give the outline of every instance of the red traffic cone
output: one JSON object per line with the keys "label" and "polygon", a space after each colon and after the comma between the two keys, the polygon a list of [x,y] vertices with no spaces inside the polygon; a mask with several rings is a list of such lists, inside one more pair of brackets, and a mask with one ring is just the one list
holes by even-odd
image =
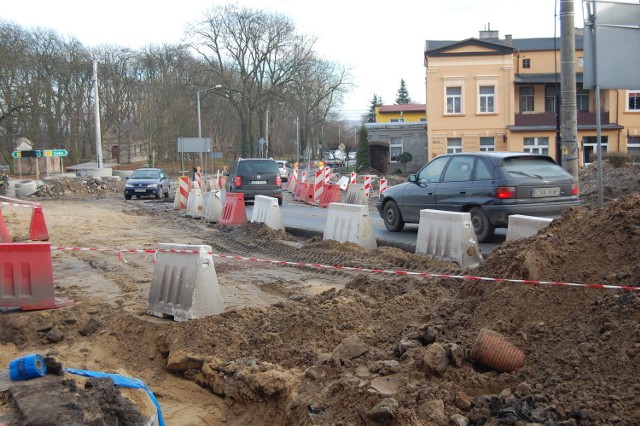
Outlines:
{"label": "red traffic cone", "polygon": [[33,241],[48,241],[49,237],[42,209],[42,206],[36,206],[33,210],[29,233],[29,239]]}
{"label": "red traffic cone", "polygon": [[0,208],[0,243],[11,243],[12,241],[10,235],[3,218],[2,211]]}

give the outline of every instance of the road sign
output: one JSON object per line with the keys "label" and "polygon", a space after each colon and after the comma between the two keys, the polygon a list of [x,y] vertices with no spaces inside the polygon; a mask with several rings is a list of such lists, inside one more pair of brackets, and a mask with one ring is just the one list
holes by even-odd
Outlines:
{"label": "road sign", "polygon": [[63,149],[56,149],[54,150],[45,150],[41,152],[43,152],[43,156],[48,157],[52,157],[50,156],[57,157],[64,157],[68,154],[67,150]]}
{"label": "road sign", "polygon": [[337,147],[341,150],[344,151],[344,149],[347,147],[343,144],[345,143],[339,143],[341,144]]}
{"label": "road sign", "polygon": [[12,157],[15,158],[31,158],[40,157],[41,155],[41,151],[39,150],[18,150],[12,152]]}

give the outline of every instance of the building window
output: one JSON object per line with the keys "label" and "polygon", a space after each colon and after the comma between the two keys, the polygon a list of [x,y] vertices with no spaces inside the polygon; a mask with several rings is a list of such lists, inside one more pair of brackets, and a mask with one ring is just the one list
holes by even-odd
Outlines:
{"label": "building window", "polygon": [[628,111],[640,111],[640,90],[629,90],[628,93]]}
{"label": "building window", "polygon": [[397,159],[399,155],[403,153],[403,138],[399,137],[392,137],[394,138],[390,138],[390,163],[395,163],[399,161]]}
{"label": "building window", "polygon": [[447,138],[447,152],[448,154],[453,153],[457,153],[462,152],[462,139],[460,138]]}
{"label": "building window", "polygon": [[534,90],[533,86],[522,86],[519,88],[520,106],[520,112],[534,112]]}
{"label": "building window", "polygon": [[446,112],[448,114],[458,114],[462,113],[461,105],[462,105],[462,87],[446,87],[446,103],[447,107]]}
{"label": "building window", "polygon": [[495,113],[495,86],[480,86],[479,91],[479,97],[480,113]]}
{"label": "building window", "polygon": [[560,101],[559,96],[559,86],[545,86],[545,112],[552,113],[556,113],[558,112],[556,108]]}
{"label": "building window", "polygon": [[489,151],[495,151],[495,138],[491,137],[480,137],[480,151],[488,152]]}
{"label": "building window", "polygon": [[576,93],[576,97],[577,111],[589,111],[589,91],[590,90],[586,89],[577,88]]}
{"label": "building window", "polygon": [[630,136],[628,137],[627,146],[627,153],[631,155],[638,156],[640,155],[640,136]]}
{"label": "building window", "polygon": [[522,60],[522,67],[525,69],[530,69],[531,65],[531,60],[528,58],[526,58]]}
{"label": "building window", "polygon": [[549,155],[549,137],[525,137],[523,142],[523,152],[527,153],[538,154]]}

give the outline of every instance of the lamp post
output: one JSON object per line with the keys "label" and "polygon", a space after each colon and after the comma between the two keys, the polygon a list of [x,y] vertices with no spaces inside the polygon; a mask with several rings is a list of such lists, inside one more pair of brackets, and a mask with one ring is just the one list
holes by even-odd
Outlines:
{"label": "lamp post", "polygon": [[[198,90],[197,93],[197,114],[198,134],[198,138],[202,139],[201,128],[201,118],[200,97],[200,93],[205,91],[214,90],[218,89],[222,87],[222,85],[218,84],[214,86],[206,89]],[[200,162],[202,165],[202,151],[200,154]]]}

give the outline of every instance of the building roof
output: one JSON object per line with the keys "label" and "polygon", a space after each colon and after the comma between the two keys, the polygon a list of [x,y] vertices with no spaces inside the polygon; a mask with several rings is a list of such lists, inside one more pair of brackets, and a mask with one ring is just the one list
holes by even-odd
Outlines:
{"label": "building roof", "polygon": [[[511,39],[487,38],[471,38],[464,40],[426,40],[425,45],[425,54],[428,55],[433,52],[437,54],[440,51],[445,50],[458,45],[463,45],[472,43],[487,44],[492,44],[496,46],[512,48],[513,50],[526,51],[537,51],[560,50],[561,41],[560,38],[551,37],[547,38]],[[575,50],[583,50],[583,35],[575,35]]]}
{"label": "building roof", "polygon": [[380,113],[386,113],[409,112],[422,112],[426,113],[426,104],[402,104],[398,105],[383,105],[379,106],[378,111]]}

